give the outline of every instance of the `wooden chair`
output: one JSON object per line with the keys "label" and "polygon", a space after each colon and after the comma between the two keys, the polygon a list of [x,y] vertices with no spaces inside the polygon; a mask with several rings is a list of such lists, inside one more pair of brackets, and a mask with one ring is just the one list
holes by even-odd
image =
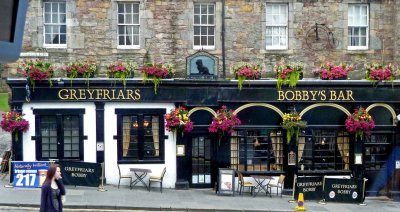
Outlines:
{"label": "wooden chair", "polygon": [[242,173],[238,171],[236,171],[238,176],[238,190],[240,195],[242,195],[242,191],[246,188],[250,188],[251,195],[253,196],[254,192],[255,185],[251,182],[247,182],[245,181]]}
{"label": "wooden chair", "polygon": [[129,182],[130,189],[131,188],[132,180],[132,175],[121,175],[120,166],[118,163],[119,178],[118,188],[119,190],[120,184],[121,179],[127,179],[131,180]]}
{"label": "wooden chair", "polygon": [[156,182],[160,183],[160,191],[162,194],[162,187],[163,179],[165,175],[166,171],[166,167],[165,166],[160,176],[150,176],[149,181],[149,193],[151,189],[151,184],[152,182]]}
{"label": "wooden chair", "polygon": [[268,184],[269,192],[271,195],[272,187],[276,187],[277,191],[277,197],[278,195],[279,187],[281,190],[281,199],[282,197],[283,186],[284,184],[285,175],[281,174],[279,177],[279,178],[277,183],[270,183]]}

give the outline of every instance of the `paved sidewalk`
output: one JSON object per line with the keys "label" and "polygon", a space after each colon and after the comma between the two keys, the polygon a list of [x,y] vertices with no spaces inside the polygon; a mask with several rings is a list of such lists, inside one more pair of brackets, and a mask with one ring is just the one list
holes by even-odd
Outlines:
{"label": "paved sidewalk", "polygon": [[[212,189],[196,189],[184,190],[164,189],[162,194],[155,188],[150,193],[142,187],[136,187],[131,190],[126,186],[121,186],[119,190],[116,186],[107,185],[104,192],[97,191],[97,188],[67,186],[67,194],[65,207],[66,211],[89,211],[122,210],[126,211],[133,210],[158,211],[162,210],[167,211],[294,211],[295,203],[288,203],[292,196],[283,196],[283,198],[272,196],[272,198],[260,194],[254,198],[247,193],[242,196],[218,196]],[[38,210],[40,197],[40,189],[10,188],[5,188],[6,181],[1,179],[0,186],[0,211],[18,211],[18,207],[22,207],[22,211]],[[395,202],[384,198],[366,199],[367,206],[362,206],[355,204],[349,204],[329,203],[325,205],[318,204],[316,201],[306,201],[305,204],[306,211],[314,211],[323,212],[327,211],[344,212],[352,211],[375,212],[391,211],[396,212],[400,211],[400,202]],[[7,206],[13,207],[7,210]],[[26,206],[30,208],[25,210]]]}

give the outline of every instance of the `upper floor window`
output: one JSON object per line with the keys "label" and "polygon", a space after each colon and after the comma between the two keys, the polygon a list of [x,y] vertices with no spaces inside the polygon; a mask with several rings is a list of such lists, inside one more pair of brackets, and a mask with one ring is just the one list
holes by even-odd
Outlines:
{"label": "upper floor window", "polygon": [[193,23],[194,31],[194,49],[215,49],[215,4],[194,4],[194,25]]}
{"label": "upper floor window", "polygon": [[118,3],[118,48],[139,48],[140,27],[139,3]]}
{"label": "upper floor window", "polygon": [[288,4],[267,4],[266,7],[266,49],[287,49],[288,47]]}
{"label": "upper floor window", "polygon": [[165,113],[165,109],[118,109],[116,110],[118,125],[118,159],[119,163],[162,163],[164,160],[164,121],[163,116]]}
{"label": "upper floor window", "polygon": [[349,5],[348,14],[348,49],[350,50],[363,49],[368,49],[368,34],[369,22],[368,5],[363,4],[359,5],[360,4],[356,4],[354,5]]}
{"label": "upper floor window", "polygon": [[44,11],[43,9],[44,15],[44,34],[43,32],[44,38],[44,47],[66,47],[66,5],[65,1],[44,1]]}

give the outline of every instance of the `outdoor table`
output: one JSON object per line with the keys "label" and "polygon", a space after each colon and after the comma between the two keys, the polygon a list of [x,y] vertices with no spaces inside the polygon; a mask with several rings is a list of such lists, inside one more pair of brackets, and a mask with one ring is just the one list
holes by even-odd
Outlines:
{"label": "outdoor table", "polygon": [[[268,185],[273,178],[271,176],[261,175],[249,175],[255,180],[256,184],[255,189],[257,189],[257,192],[254,192],[254,198],[260,191],[264,191],[268,196]],[[270,197],[272,197],[271,195],[270,193]],[[265,182],[267,183],[264,183]]]}
{"label": "outdoor table", "polygon": [[136,178],[135,180],[131,182],[130,187],[132,190],[132,186],[136,185],[137,183],[142,182],[142,183],[148,191],[148,186],[144,181],[143,179],[147,176],[148,173],[152,173],[151,169],[137,168],[130,168],[130,171],[134,174]]}

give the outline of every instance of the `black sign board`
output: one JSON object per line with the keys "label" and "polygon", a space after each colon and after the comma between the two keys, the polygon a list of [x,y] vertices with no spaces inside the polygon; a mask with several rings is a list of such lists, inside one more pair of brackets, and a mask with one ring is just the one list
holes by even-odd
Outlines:
{"label": "black sign board", "polygon": [[235,170],[231,169],[220,168],[219,170],[218,181],[218,194],[223,194],[234,195],[235,181]]}
{"label": "black sign board", "polygon": [[330,178],[324,177],[324,198],[326,202],[333,202],[356,203],[362,203],[364,200],[364,180],[360,179],[359,180],[355,179]]}
{"label": "black sign board", "polygon": [[66,161],[60,161],[61,171],[64,184],[67,185],[84,186],[97,187],[100,185],[101,171],[101,164],[97,163],[78,162]]}
{"label": "black sign board", "polygon": [[293,198],[296,200],[298,199],[298,194],[302,192],[304,196],[304,200],[319,200],[323,199],[323,176],[296,176],[294,184]]}

